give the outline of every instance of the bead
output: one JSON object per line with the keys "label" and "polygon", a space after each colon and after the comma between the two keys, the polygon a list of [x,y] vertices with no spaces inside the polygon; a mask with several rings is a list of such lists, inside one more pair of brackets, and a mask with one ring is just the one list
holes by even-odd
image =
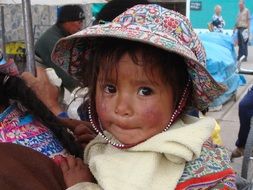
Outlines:
{"label": "bead", "polygon": [[120,144],[113,142],[109,139],[108,140],[108,136],[107,138],[102,131],[103,131],[103,129],[100,120],[99,123],[99,127],[101,131],[99,131],[97,127],[95,125],[92,118],[91,113],[91,107],[89,104],[88,109],[88,116],[91,124],[93,128],[100,136],[110,144],[116,147],[122,148],[126,146],[124,144]]}

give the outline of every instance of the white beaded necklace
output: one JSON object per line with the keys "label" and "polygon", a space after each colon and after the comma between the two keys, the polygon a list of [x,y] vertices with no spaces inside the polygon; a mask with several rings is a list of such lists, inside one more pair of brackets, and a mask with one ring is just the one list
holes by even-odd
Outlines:
{"label": "white beaded necklace", "polygon": [[[183,92],[182,97],[179,103],[177,108],[173,113],[168,124],[164,129],[163,132],[166,132],[171,126],[175,120],[182,111],[184,107],[187,100],[188,95],[189,91],[190,79],[187,83],[186,87]],[[106,136],[103,132],[103,128],[101,123],[99,119],[98,118],[99,128],[101,129],[98,129],[93,121],[92,116],[91,109],[91,105],[89,104],[88,108],[88,112],[89,120],[93,128],[98,134],[102,136],[103,140],[104,139],[110,144],[116,147],[123,149],[123,148],[127,148],[131,147],[131,145],[127,145],[119,143],[113,142],[107,137]]]}
{"label": "white beaded necklace", "polygon": [[100,135],[109,143],[114,146],[120,148],[125,148],[126,146],[126,145],[118,143],[113,142],[107,137],[105,135],[102,131],[103,131],[102,126],[100,120],[99,123],[100,130],[98,129],[93,121],[91,114],[91,108],[90,103],[88,107],[88,112],[89,120],[94,130]]}
{"label": "white beaded necklace", "polygon": [[175,120],[182,111],[185,106],[186,102],[188,97],[189,91],[190,80],[188,80],[187,84],[183,92],[181,100],[179,102],[177,109],[174,111],[168,124],[164,129],[163,132],[166,132],[170,127]]}

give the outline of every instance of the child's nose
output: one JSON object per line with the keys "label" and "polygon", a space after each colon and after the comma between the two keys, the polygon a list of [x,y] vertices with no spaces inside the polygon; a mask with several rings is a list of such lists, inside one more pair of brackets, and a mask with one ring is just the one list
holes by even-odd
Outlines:
{"label": "child's nose", "polygon": [[120,94],[122,95],[118,95],[117,98],[115,108],[115,113],[121,116],[130,116],[132,113],[132,109],[131,102],[132,102],[131,98],[129,94]]}

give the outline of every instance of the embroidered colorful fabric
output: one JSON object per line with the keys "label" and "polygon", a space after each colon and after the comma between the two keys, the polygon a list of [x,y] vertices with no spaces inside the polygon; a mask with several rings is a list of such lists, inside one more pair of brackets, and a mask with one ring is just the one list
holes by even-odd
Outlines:
{"label": "embroidered colorful fabric", "polygon": [[50,130],[38,121],[31,115],[23,112],[18,108],[16,104],[13,104],[7,108],[4,112],[0,114],[0,142],[6,142],[18,144],[29,147],[50,157],[50,158],[54,158],[56,156],[62,155],[62,156],[66,155],[66,151]]}
{"label": "embroidered colorful fabric", "polygon": [[17,76],[19,73],[18,68],[14,61],[15,60],[11,58],[6,62],[3,57],[2,60],[0,57],[0,72],[3,73],[13,76]]}
{"label": "embroidered colorful fabric", "polygon": [[[84,64],[85,62],[84,55],[87,48],[91,48],[93,44],[94,38],[105,37],[110,37],[136,41],[149,44],[168,51],[176,53],[186,58],[189,73],[193,82],[194,104],[197,108],[201,110],[205,109],[211,101],[226,91],[226,88],[218,84],[212,77],[205,68],[206,56],[203,46],[193,29],[188,19],[179,13],[164,8],[154,4],[150,4],[148,5],[137,5],[129,9],[114,19],[113,22],[89,27],[71,36],[64,38],[57,43],[52,54],[52,60],[60,66],[71,60],[77,60],[79,61],[74,63],[77,68],[79,64]],[[70,61],[70,67],[74,64]]]}
{"label": "embroidered colorful fabric", "polygon": [[235,174],[233,170],[229,165],[230,161],[229,155],[227,151],[223,147],[213,144],[209,141],[207,141],[203,144],[202,151],[200,157],[191,162],[187,163],[183,173],[178,183],[176,190],[195,190],[210,189],[214,190],[227,189],[237,189],[235,185]]}

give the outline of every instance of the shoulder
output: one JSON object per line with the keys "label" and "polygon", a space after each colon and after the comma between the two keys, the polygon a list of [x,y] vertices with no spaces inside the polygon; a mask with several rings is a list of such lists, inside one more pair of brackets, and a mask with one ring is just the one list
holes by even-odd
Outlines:
{"label": "shoulder", "polygon": [[54,25],[49,28],[41,35],[36,43],[42,43],[46,41],[47,43],[47,41],[51,41],[53,39],[57,39],[57,40],[62,37],[64,37],[60,29],[55,25]]}
{"label": "shoulder", "polygon": [[217,17],[217,15],[215,14],[211,17],[214,19],[218,18]]}
{"label": "shoulder", "polygon": [[232,187],[228,189],[233,189],[235,186],[235,174],[232,168],[229,164],[230,162],[230,158],[228,152],[224,147],[214,144],[209,140],[203,144],[202,150],[200,156],[196,159],[186,164],[183,174],[179,182],[178,187],[183,189],[188,188],[192,186],[199,187],[197,188],[203,187],[214,186],[222,182],[225,188],[226,181]]}
{"label": "shoulder", "polygon": [[41,35],[35,44],[35,50],[36,52],[41,51],[43,52],[47,50],[48,49],[52,49],[57,41],[63,36],[57,26],[53,25],[46,31]]}
{"label": "shoulder", "polygon": [[243,12],[245,13],[243,14],[247,14],[249,17],[250,12],[248,8],[245,7]]}
{"label": "shoulder", "polygon": [[202,123],[213,124],[211,125],[215,126],[216,122],[214,118],[210,117],[202,117],[200,118],[185,114],[181,116],[181,120],[186,124]]}

